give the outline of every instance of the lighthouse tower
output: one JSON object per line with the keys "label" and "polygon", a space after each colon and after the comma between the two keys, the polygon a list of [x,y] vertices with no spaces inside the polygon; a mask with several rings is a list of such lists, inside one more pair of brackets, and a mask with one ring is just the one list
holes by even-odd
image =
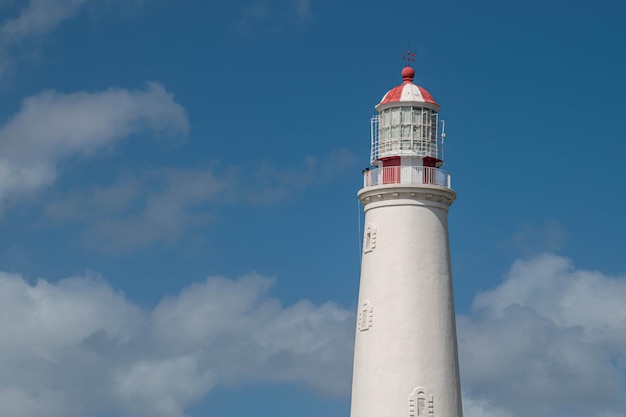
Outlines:
{"label": "lighthouse tower", "polygon": [[[351,417],[462,417],[456,333],[450,262],[447,215],[456,194],[451,188],[449,174],[440,168],[443,164],[443,135],[439,133],[438,113],[440,106],[425,89],[413,83],[415,72],[409,64],[401,72],[403,83],[389,91],[375,108],[377,113],[372,119],[371,168],[364,171],[364,185],[357,195],[364,207],[365,219],[353,375]],[[407,62],[415,56],[409,52]]]}

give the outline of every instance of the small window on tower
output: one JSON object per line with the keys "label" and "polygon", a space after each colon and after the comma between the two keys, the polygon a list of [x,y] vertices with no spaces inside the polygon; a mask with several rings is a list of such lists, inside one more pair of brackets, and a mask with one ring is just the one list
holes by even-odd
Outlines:
{"label": "small window on tower", "polygon": [[428,395],[425,389],[421,387],[417,387],[409,396],[409,417],[434,417],[434,400],[433,395]]}
{"label": "small window on tower", "polygon": [[419,392],[417,398],[417,416],[419,417],[424,416],[426,415],[425,411],[426,402],[425,393],[423,392]]}
{"label": "small window on tower", "polygon": [[359,331],[365,331],[369,330],[372,326],[373,314],[373,308],[369,300],[363,301],[363,303],[359,311],[358,325]]}
{"label": "small window on tower", "polygon": [[376,229],[372,226],[374,225],[369,225],[366,230],[365,232],[363,246],[363,252],[366,253],[373,251],[376,245]]}

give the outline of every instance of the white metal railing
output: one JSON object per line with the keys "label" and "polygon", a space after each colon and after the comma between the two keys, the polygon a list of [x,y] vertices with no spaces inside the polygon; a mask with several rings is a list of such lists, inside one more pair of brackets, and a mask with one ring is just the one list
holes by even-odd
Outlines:
{"label": "white metal railing", "polygon": [[368,187],[386,184],[424,184],[435,185],[451,189],[451,184],[450,175],[447,171],[433,167],[417,166],[394,166],[388,167],[369,169],[364,172],[364,187]]}
{"label": "white metal railing", "polygon": [[370,161],[373,162],[377,160],[379,156],[379,152],[378,148],[379,142],[379,115],[377,114],[371,118],[371,154]]}

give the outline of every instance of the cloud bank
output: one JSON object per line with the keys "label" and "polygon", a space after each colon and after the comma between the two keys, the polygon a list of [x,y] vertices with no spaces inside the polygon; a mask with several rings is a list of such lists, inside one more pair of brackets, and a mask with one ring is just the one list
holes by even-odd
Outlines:
{"label": "cloud bank", "polygon": [[[99,277],[89,274],[52,283],[40,279],[32,284],[17,274],[0,273],[0,402],[0,408],[8,415],[19,417],[49,416],[62,417],[106,415],[117,416],[183,416],[186,408],[210,394],[216,386],[284,382],[301,384],[317,391],[348,397],[354,332],[354,313],[331,302],[317,306],[305,300],[286,307],[267,293],[274,281],[252,273],[234,280],[212,276],[160,301],[154,308],[146,309],[127,299]],[[553,255],[543,255],[530,260],[517,260],[500,286],[476,295],[472,313],[457,317],[465,417],[568,417],[579,414],[606,417],[622,417],[626,404],[623,394],[626,387],[626,277],[610,277],[597,272],[576,269],[570,260]]]}
{"label": "cloud bank", "polygon": [[569,259],[553,255],[543,255],[529,260],[518,260],[512,267],[503,283],[495,289],[478,294],[474,301],[472,314],[458,319],[463,386],[476,410],[475,417],[488,416],[501,416],[503,410],[514,416],[532,415],[536,417],[568,417],[572,415],[621,416],[626,408],[626,325],[626,277],[610,277],[597,272],[576,269]]}
{"label": "cloud bank", "polygon": [[273,280],[256,275],[248,275],[235,280],[215,276],[183,289],[178,295],[165,298],[153,309],[146,310],[128,300],[96,276],[72,277],[53,284],[42,279],[32,284],[15,274],[0,273],[0,370],[0,408],[3,414],[18,417],[45,415],[49,417],[82,417],[99,415],[183,417],[185,408],[204,397],[218,384],[237,384],[241,382],[290,382],[302,384],[323,392],[346,395],[349,389],[351,363],[344,359],[351,357],[354,316],[332,303],[317,306],[305,300],[286,307],[266,294]]}

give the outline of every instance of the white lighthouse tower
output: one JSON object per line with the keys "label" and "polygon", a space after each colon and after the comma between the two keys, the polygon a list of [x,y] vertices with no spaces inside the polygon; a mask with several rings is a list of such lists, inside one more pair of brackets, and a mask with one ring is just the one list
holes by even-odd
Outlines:
{"label": "white lighthouse tower", "polygon": [[[451,189],[449,173],[439,168],[443,165],[443,135],[439,135],[438,104],[425,89],[413,83],[415,72],[408,64],[402,71],[403,83],[389,91],[376,107],[376,114],[372,120],[371,169],[364,170],[364,185],[357,195],[364,206],[365,222],[354,359],[351,411],[351,417],[462,417],[462,411],[447,222],[448,209],[457,194]],[[408,52],[407,62],[413,60],[414,54]]]}

